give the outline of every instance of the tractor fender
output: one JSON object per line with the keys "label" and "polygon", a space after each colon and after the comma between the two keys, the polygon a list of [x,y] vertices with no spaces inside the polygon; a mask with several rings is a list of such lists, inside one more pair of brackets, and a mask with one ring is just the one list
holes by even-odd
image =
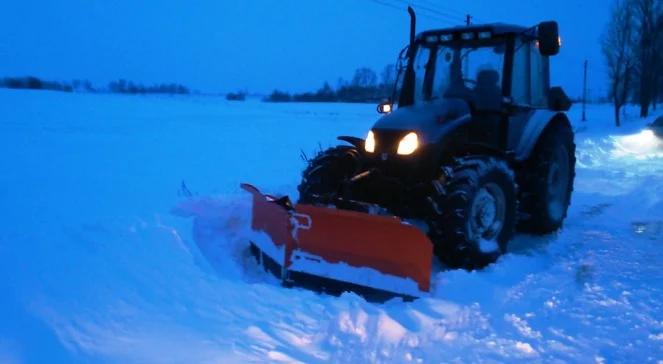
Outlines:
{"label": "tractor fender", "polygon": [[359,150],[363,150],[364,143],[364,139],[356,137],[350,136],[339,136],[338,135],[337,140],[346,142],[347,143],[353,146]]}
{"label": "tractor fender", "polygon": [[530,116],[514,149],[514,156],[517,161],[523,161],[529,158],[541,135],[547,126],[554,121],[558,120],[569,125],[570,125],[567,115],[563,112],[557,112],[549,110],[535,110]]}

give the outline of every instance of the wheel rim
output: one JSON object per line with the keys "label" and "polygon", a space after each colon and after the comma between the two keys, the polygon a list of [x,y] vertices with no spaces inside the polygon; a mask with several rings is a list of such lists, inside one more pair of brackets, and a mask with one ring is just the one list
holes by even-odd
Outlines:
{"label": "wheel rim", "polygon": [[565,205],[568,198],[569,162],[568,153],[565,146],[561,146],[555,149],[553,160],[550,165],[550,169],[547,178],[548,204],[547,208],[550,216],[556,219],[561,219],[563,214]]}
{"label": "wheel rim", "polygon": [[479,190],[473,199],[470,212],[469,226],[469,232],[473,241],[480,242],[483,240],[491,241],[496,239],[501,232],[504,225],[506,205],[506,199],[503,190],[496,184],[492,183],[488,183]]}

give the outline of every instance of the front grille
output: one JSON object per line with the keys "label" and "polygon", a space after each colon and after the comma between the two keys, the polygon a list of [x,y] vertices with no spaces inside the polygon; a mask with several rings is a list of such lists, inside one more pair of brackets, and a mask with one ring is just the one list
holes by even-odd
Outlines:
{"label": "front grille", "polygon": [[381,129],[376,129],[378,130],[373,130],[376,141],[376,153],[381,154],[381,153],[396,154],[400,140],[411,131],[405,130]]}
{"label": "front grille", "polygon": [[400,140],[412,131],[408,130],[381,129],[373,130],[376,141],[375,153],[366,153],[367,158],[365,168],[369,169],[373,168],[379,170],[381,174],[387,177],[395,178],[406,184],[410,184],[431,179],[435,169],[433,165],[435,161],[433,153],[435,151],[428,145],[420,145],[418,149],[411,155],[398,155],[397,151]]}

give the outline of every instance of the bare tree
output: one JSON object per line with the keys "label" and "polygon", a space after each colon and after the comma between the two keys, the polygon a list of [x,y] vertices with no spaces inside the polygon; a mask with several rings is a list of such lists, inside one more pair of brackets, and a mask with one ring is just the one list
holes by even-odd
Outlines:
{"label": "bare tree", "polygon": [[387,86],[392,87],[395,82],[396,76],[396,69],[395,65],[391,64],[387,64],[384,68],[381,74],[382,78],[382,84]]}
{"label": "bare tree", "polygon": [[[656,44],[654,48],[654,62],[653,67],[654,71],[653,90],[652,94],[653,94],[652,104],[653,110],[656,110],[658,101],[659,103],[662,99],[663,87],[663,14],[659,13],[656,26],[656,31],[657,35]],[[663,12],[663,6],[660,10]]]}
{"label": "bare tree", "polygon": [[629,93],[631,86],[631,79],[633,75],[635,56],[633,52],[635,36],[634,9],[630,0],[616,0],[613,6],[611,17],[606,29],[602,37],[602,49],[607,65],[610,82],[610,97],[613,103],[616,126],[620,127],[620,111],[622,107],[628,100]]}
{"label": "bare tree", "polygon": [[356,70],[351,85],[357,87],[375,87],[377,84],[377,77],[376,73],[372,69],[365,67]]}
{"label": "bare tree", "polygon": [[384,68],[381,74],[382,80],[380,86],[383,97],[387,98],[391,98],[395,86],[397,73],[396,72],[396,67],[392,64],[387,64]]}
{"label": "bare tree", "polygon": [[657,62],[657,45],[661,36],[657,30],[658,23],[662,13],[663,7],[660,0],[631,0],[634,11],[636,27],[639,31],[635,52],[637,60],[636,64],[638,73],[638,96],[640,107],[640,117],[647,117],[649,114],[649,108],[654,99],[656,91],[656,82],[658,77],[656,64]]}

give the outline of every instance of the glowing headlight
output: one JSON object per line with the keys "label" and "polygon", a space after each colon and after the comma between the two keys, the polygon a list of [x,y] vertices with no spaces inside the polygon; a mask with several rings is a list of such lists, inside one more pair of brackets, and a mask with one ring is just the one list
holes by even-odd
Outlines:
{"label": "glowing headlight", "polygon": [[373,153],[375,150],[376,143],[373,131],[369,131],[367,137],[365,141],[365,150],[366,152]]}
{"label": "glowing headlight", "polygon": [[401,139],[397,150],[397,154],[402,155],[409,155],[413,153],[419,146],[417,133],[411,132]]}

